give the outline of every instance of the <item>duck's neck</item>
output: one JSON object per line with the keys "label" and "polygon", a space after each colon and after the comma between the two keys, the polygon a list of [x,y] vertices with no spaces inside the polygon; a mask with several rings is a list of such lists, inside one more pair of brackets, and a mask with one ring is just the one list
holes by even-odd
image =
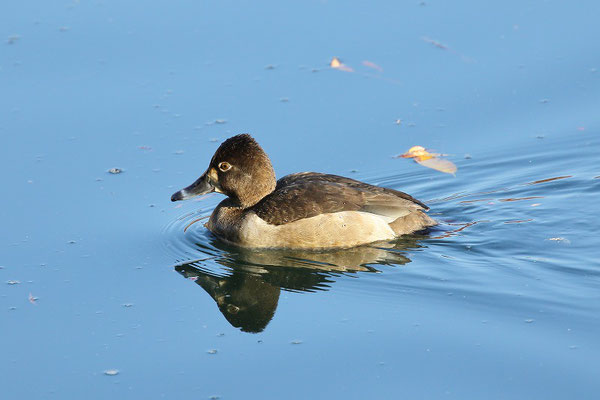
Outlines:
{"label": "duck's neck", "polygon": [[242,184],[242,186],[231,198],[238,203],[241,208],[249,208],[255,205],[268,195],[274,191],[276,186],[276,180],[274,171],[270,163],[268,163],[268,168],[263,168],[258,172],[255,171],[252,175],[248,175],[247,179]]}

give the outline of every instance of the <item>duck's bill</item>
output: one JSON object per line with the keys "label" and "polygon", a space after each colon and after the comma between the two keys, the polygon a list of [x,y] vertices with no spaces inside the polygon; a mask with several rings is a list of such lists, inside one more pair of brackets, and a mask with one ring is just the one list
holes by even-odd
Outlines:
{"label": "duck's bill", "polygon": [[207,173],[205,173],[193,183],[189,186],[175,193],[171,197],[171,201],[185,200],[193,197],[213,192],[215,191],[215,186],[211,182],[209,178]]}

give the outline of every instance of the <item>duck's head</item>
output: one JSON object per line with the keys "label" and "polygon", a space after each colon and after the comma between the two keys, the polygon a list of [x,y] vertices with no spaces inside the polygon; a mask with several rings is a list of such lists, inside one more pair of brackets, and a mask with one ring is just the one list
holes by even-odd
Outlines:
{"label": "duck's head", "polygon": [[275,189],[276,183],[275,174],[269,158],[256,141],[248,134],[242,134],[231,137],[221,144],[213,156],[207,169],[202,176],[189,186],[171,195],[171,201],[183,200],[215,191],[224,194],[238,203],[243,208],[251,207]]}

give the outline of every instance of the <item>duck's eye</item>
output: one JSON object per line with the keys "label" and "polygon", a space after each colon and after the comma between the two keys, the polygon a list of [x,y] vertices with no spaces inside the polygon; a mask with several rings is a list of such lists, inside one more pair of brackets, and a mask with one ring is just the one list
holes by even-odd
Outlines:
{"label": "duck's eye", "polygon": [[237,314],[239,312],[240,308],[232,304],[228,304],[226,308],[228,313],[236,315],[234,314]]}
{"label": "duck's eye", "polygon": [[222,162],[218,164],[218,168],[223,172],[225,172],[229,170],[233,166],[227,162]]}

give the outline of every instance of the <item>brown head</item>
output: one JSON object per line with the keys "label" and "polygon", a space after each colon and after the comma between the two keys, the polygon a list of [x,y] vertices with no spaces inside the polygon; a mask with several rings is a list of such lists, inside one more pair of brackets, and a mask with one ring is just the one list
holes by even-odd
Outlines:
{"label": "brown head", "polygon": [[276,183],[275,174],[270,159],[254,139],[248,134],[241,134],[228,139],[220,145],[213,157],[206,172],[191,185],[173,194],[171,198],[172,201],[182,200],[215,191],[226,195],[238,203],[241,207],[246,208],[253,206],[275,189]]}

